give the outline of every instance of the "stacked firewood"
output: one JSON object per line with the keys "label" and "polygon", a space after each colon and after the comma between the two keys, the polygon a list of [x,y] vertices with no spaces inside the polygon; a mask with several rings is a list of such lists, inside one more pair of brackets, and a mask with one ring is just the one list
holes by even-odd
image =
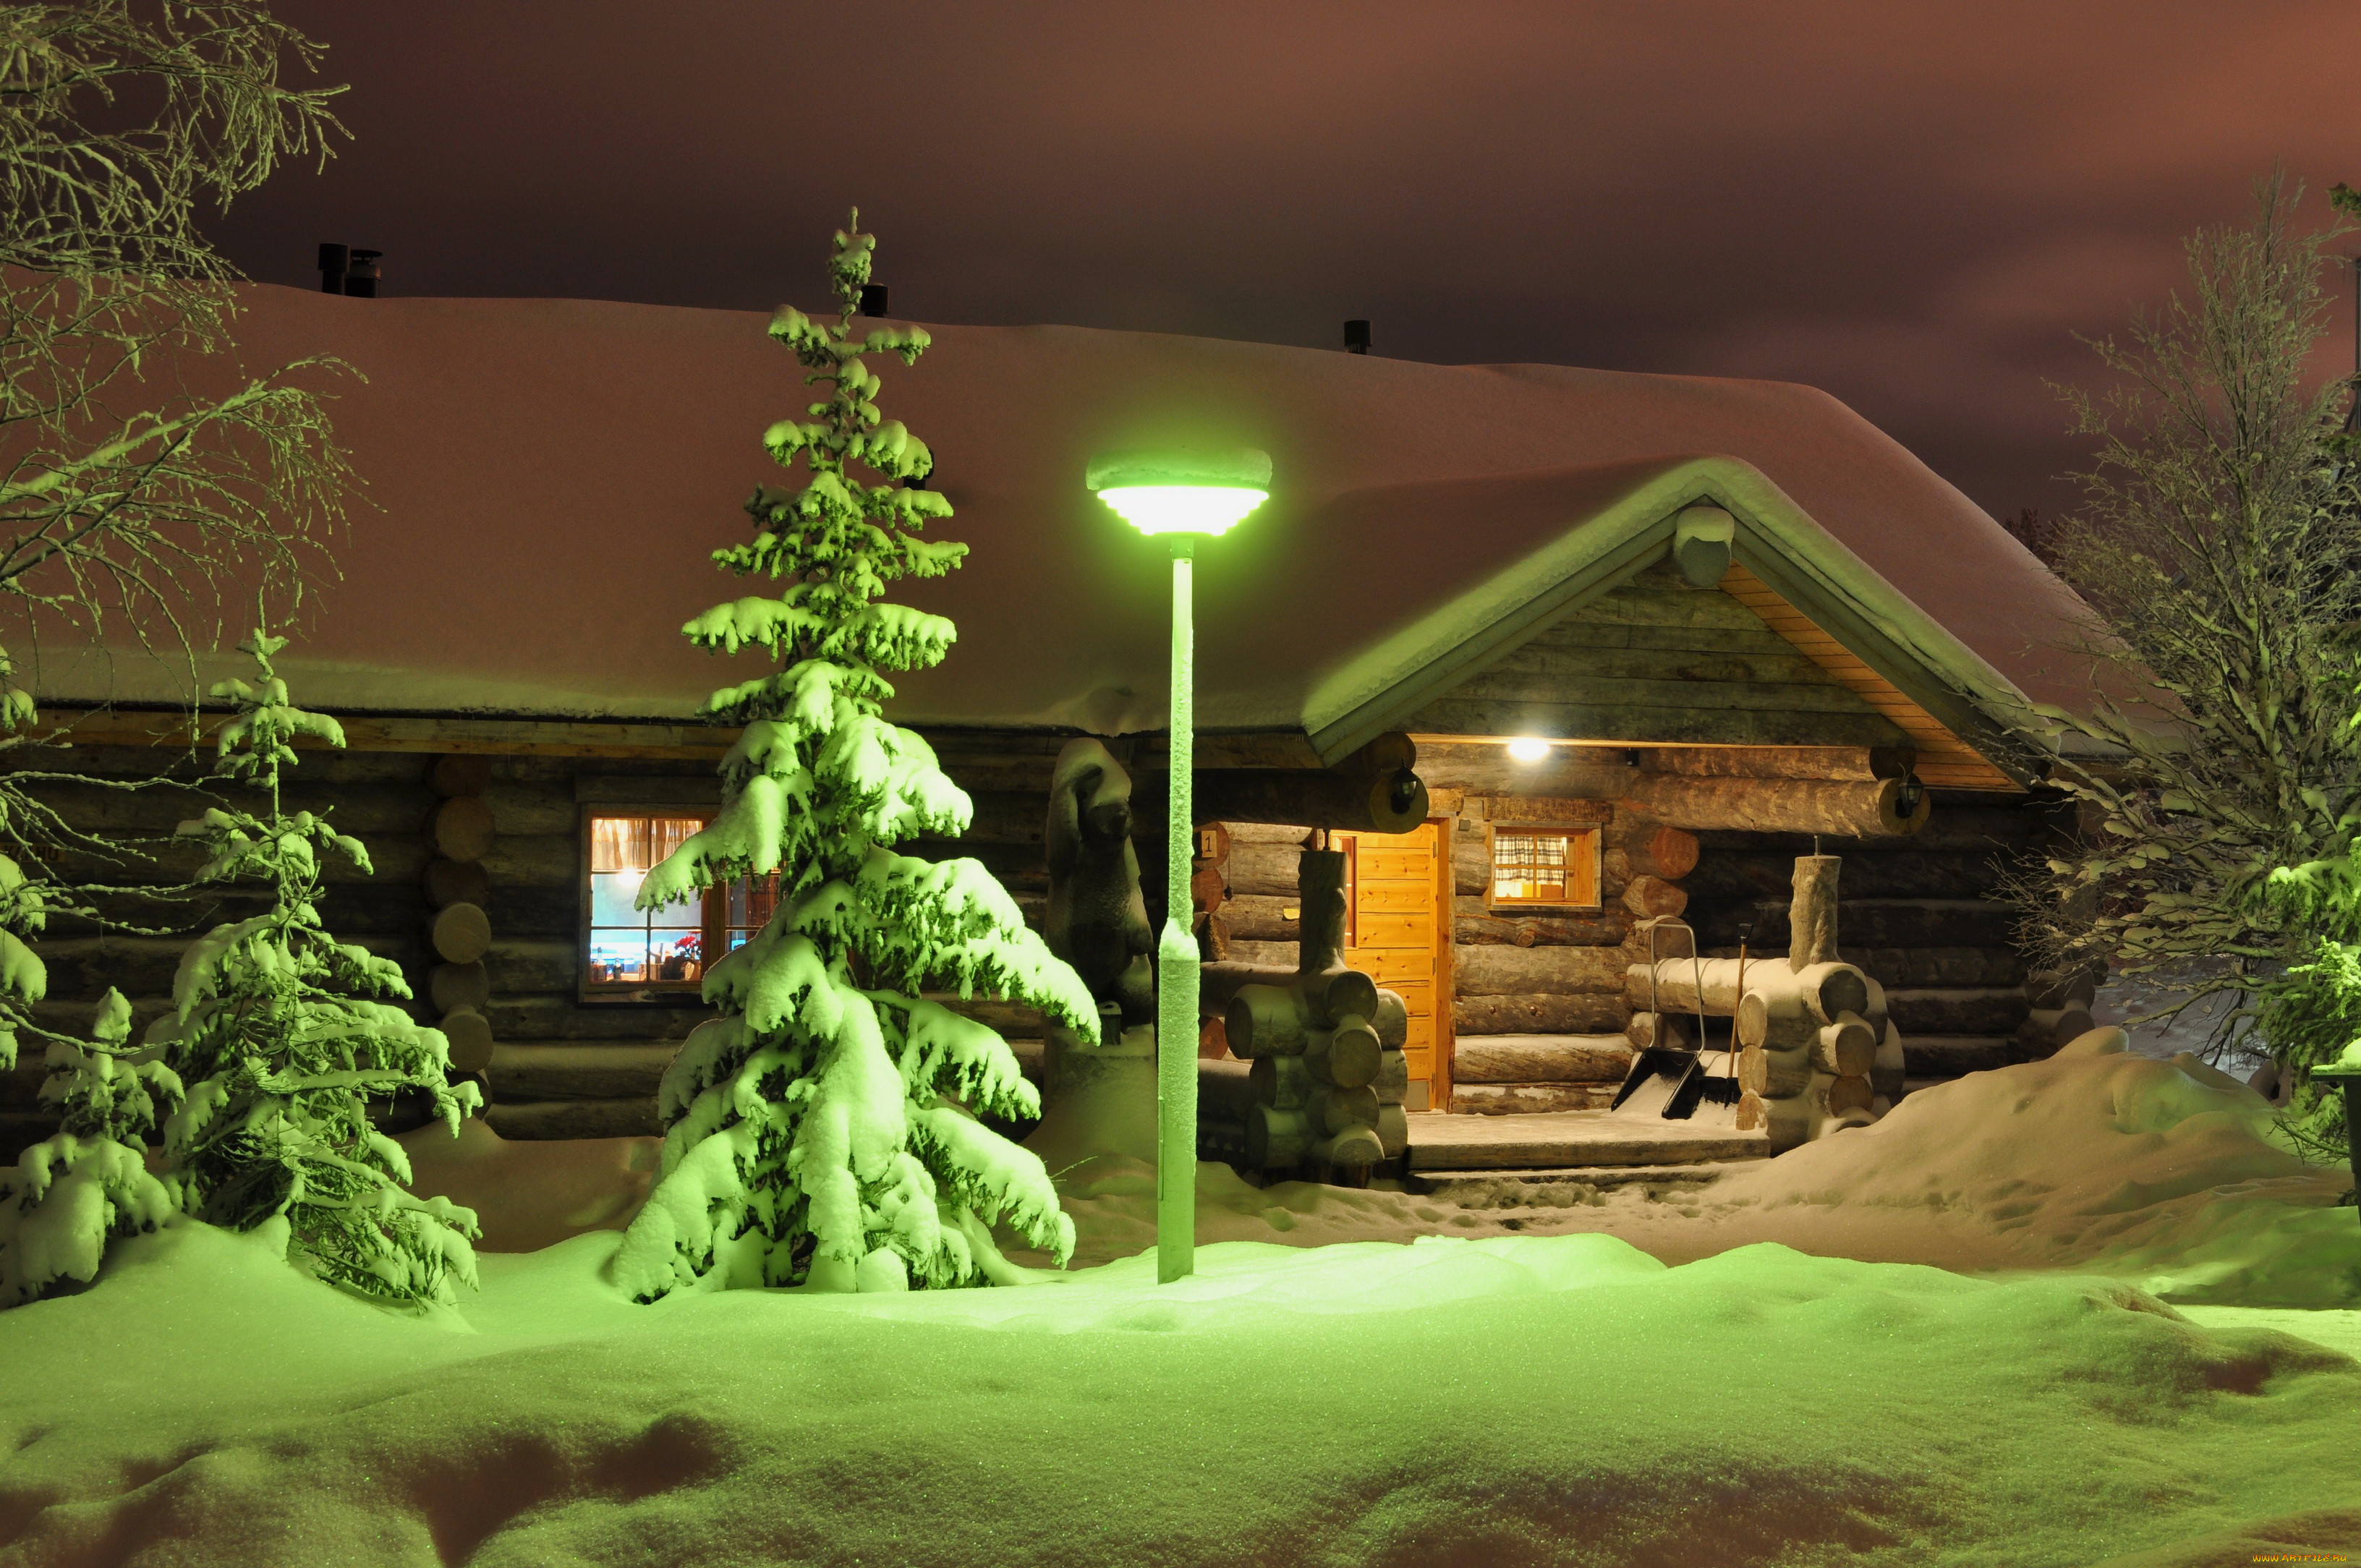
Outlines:
{"label": "stacked firewood", "polygon": [[1401,1103],[1409,1083],[1405,1056],[1408,1012],[1399,994],[1380,991],[1367,976],[1345,967],[1341,956],[1345,919],[1345,856],[1339,851],[1306,849],[1301,869],[1302,960],[1296,972],[1211,965],[1206,978],[1216,987],[1235,979],[1222,1017],[1229,1050],[1247,1062],[1246,1093],[1235,1110],[1242,1124],[1243,1163],[1249,1168],[1268,1169],[1300,1166],[1348,1183],[1365,1180],[1370,1167],[1406,1149],[1408,1127]]}
{"label": "stacked firewood", "polygon": [[1783,957],[1743,959],[1668,959],[1630,970],[1628,994],[1654,1036],[1671,1036],[1673,1021],[1682,1013],[1732,1017],[1741,1096],[1735,1116],[1739,1130],[1765,1129],[1774,1153],[1847,1126],[1862,1125],[1883,1114],[1902,1090],[1902,1037],[1887,1014],[1883,986],[1837,954],[1838,856],[1806,856],[1795,861],[1789,952]]}

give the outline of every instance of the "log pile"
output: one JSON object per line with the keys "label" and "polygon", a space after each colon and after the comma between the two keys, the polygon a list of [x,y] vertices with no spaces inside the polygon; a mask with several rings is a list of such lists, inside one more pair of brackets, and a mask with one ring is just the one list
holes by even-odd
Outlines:
{"label": "log pile", "polygon": [[1366,1186],[1371,1166],[1403,1156],[1409,1140],[1406,1115],[1408,1012],[1401,997],[1343,964],[1345,857],[1338,850],[1302,850],[1298,872],[1303,933],[1301,962],[1295,970],[1231,963],[1209,964],[1203,971],[1201,1006],[1221,1020],[1228,1051],[1247,1064],[1243,1080],[1229,1061],[1201,1062],[1200,1116],[1210,1127],[1206,1141],[1250,1170],[1301,1169],[1312,1179]]}
{"label": "log pile", "polygon": [[1731,1017],[1740,1051],[1736,1072],[1742,1091],[1736,1123],[1739,1130],[1766,1129],[1774,1154],[1845,1127],[1864,1124],[1883,1113],[1902,1090],[1904,1050],[1882,984],[1838,957],[1838,856],[1812,855],[1795,861],[1789,950],[1784,957],[1670,959],[1629,967],[1626,991],[1634,1011],[1635,1041],[1675,1043],[1680,1014]]}

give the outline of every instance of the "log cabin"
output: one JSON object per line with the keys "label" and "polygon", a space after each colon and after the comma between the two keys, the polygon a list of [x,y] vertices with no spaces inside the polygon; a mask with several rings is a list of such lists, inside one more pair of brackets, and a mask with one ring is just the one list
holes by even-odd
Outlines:
{"label": "log cabin", "polygon": [[[1168,593],[1164,558],[1082,488],[1093,451],[1180,443],[1264,447],[1278,467],[1271,500],[1197,561],[1199,906],[1209,958],[1288,965],[1301,937],[1298,860],[1308,833],[1348,852],[1347,956],[1405,999],[1403,1107],[1433,1139],[1486,1119],[1600,1108],[1667,1013],[1631,977],[1654,958],[1787,950],[1791,865],[1816,850],[1841,859],[1837,942],[1879,984],[1906,1047],[1905,1087],[2045,1051],[2075,1028],[2088,982],[2026,973],[1995,884],[2062,823],[2040,783],[2059,741],[2041,707],[2086,701],[2078,600],[1967,499],[1838,400],[1804,386],[1528,366],[1443,366],[1245,343],[1073,328],[941,326],[917,367],[884,366],[883,408],[931,444],[964,568],[892,596],[954,619],[961,637],[942,667],[901,677],[890,715],[924,733],[977,806],[969,833],[914,851],[978,857],[1038,916],[1049,771],[1067,739],[1101,736],[1137,779],[1143,882],[1159,921]],[[766,916],[759,888],[653,920],[629,909],[636,876],[717,804],[713,766],[732,738],[695,719],[704,694],[752,672],[690,648],[680,623],[741,588],[711,568],[709,552],[742,537],[745,496],[779,477],[758,438],[808,398],[760,314],[555,300],[349,299],[253,286],[240,339],[249,365],[333,354],[362,374],[335,382],[336,427],[368,488],[346,529],[326,543],[281,667],[299,702],[343,719],[350,749],[304,753],[290,806],[327,807],[370,847],[377,874],[335,887],[329,925],[405,964],[422,1018],[445,1023],[463,1067],[487,1074],[492,1125],[511,1138],[652,1132],[655,1078],[699,1013],[699,961]],[[185,707],[236,660],[90,648],[16,628],[60,772],[201,778]],[[60,927],[47,944],[52,1019],[72,1025],[108,983],[160,1009],[180,941]],[[188,797],[60,787],[63,807],[121,832],[168,832]],[[31,1060],[5,1087],[8,1145],[42,1131]],[[1027,1049],[1040,1021],[985,999],[972,1008]],[[200,925],[237,913],[227,894],[186,915]]]}

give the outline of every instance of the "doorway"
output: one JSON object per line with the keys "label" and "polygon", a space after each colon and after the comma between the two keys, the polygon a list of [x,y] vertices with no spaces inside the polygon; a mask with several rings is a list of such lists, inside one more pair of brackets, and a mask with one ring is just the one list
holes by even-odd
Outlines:
{"label": "doorway", "polygon": [[1436,818],[1406,834],[1332,831],[1330,844],[1345,854],[1346,920],[1345,962],[1402,996],[1410,1017],[1405,1053],[1410,1086],[1403,1103],[1408,1112],[1447,1108],[1450,1094],[1449,943],[1450,862],[1447,823]]}

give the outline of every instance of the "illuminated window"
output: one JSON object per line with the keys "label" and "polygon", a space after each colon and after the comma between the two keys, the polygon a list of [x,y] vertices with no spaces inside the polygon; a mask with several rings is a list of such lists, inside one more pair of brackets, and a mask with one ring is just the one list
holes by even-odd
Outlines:
{"label": "illuminated window", "polygon": [[1495,826],[1491,832],[1489,905],[1493,907],[1540,906],[1595,908],[1599,905],[1600,839],[1597,828],[1558,829]]}
{"label": "illuminated window", "polygon": [[708,811],[598,809],[587,813],[583,826],[585,842],[583,994],[620,998],[666,992],[697,993],[710,959],[741,946],[769,920],[776,900],[776,877],[745,880],[708,890],[701,897],[647,911],[633,907],[645,875],[711,819]]}

